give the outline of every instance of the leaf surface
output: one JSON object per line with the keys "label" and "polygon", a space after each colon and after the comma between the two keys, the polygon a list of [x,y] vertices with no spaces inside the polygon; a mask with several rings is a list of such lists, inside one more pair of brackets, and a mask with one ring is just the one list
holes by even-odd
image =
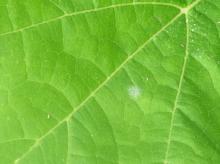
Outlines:
{"label": "leaf surface", "polygon": [[147,164],[159,163],[164,164],[215,164],[220,162],[220,73],[220,0],[214,0],[98,0],[19,0],[0,0],[0,151],[0,164]]}

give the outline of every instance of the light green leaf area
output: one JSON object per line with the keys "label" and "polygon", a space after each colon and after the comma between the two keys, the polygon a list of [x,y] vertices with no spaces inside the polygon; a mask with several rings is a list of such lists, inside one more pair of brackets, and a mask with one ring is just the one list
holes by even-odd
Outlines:
{"label": "light green leaf area", "polygon": [[0,164],[216,164],[220,163],[220,0],[214,0],[49,0],[0,0]]}

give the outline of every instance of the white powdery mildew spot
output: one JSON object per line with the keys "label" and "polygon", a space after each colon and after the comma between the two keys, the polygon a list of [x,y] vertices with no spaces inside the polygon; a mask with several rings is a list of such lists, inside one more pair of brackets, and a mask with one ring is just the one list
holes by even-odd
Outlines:
{"label": "white powdery mildew spot", "polygon": [[128,89],[128,93],[131,98],[136,99],[141,95],[141,89],[137,86],[130,86]]}

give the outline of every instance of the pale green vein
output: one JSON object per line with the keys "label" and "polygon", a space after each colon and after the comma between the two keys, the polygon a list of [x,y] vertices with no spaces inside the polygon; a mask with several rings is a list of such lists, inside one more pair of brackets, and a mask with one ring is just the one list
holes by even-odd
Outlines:
{"label": "pale green vein", "polygon": [[134,2],[132,3],[123,3],[109,6],[97,8],[91,9],[80,11],[75,12],[71,13],[67,13],[61,16],[54,18],[38,23],[18,29],[9,32],[1,33],[0,36],[3,36],[19,32],[21,32],[28,29],[40,26],[41,25],[53,22],[59,20],[64,19],[62,18],[69,17],[84,14],[88,13],[101,11],[104,10],[117,8],[130,6],[145,5],[151,5],[168,6],[173,7],[178,9],[182,9],[181,8],[180,6],[168,3],[156,2]]}
{"label": "pale green vein", "polygon": [[171,115],[171,120],[169,132],[168,137],[167,146],[165,154],[164,164],[168,164],[169,163],[168,159],[170,147],[172,135],[173,128],[174,124],[175,116],[176,110],[177,112],[178,101],[181,91],[183,82],[186,69],[188,59],[189,55],[189,50],[188,52],[189,46],[189,22],[188,15],[189,11],[197,5],[202,0],[197,0],[186,8],[182,9],[182,13],[186,14],[185,15],[186,25],[186,45],[184,61],[182,69],[182,73],[181,74],[180,79],[176,96],[174,103],[174,106]]}
{"label": "pale green vein", "polygon": [[69,115],[62,120],[56,125],[52,128],[44,135],[37,139],[35,143],[31,146],[27,152],[25,153],[19,158],[15,160],[15,164],[18,164],[21,159],[22,159],[36,147],[39,145],[40,141],[41,141],[47,136],[50,134],[58,127],[62,124],[69,121],[68,120],[73,116],[73,114],[76,112],[83,106],[103,87],[121,70],[124,66],[125,65],[132,59],[133,59],[135,55],[139,53],[148,43],[162,32],[169,26],[179,18],[183,13],[181,12],[178,14],[170,21],[158,31],[153,35],[146,41],[140,46],[130,55],[129,56],[112,74],[111,72],[111,75],[107,77],[105,81],[104,81],[92,92],[91,93],[87,98],[82,101],[82,103],[77,106]]}

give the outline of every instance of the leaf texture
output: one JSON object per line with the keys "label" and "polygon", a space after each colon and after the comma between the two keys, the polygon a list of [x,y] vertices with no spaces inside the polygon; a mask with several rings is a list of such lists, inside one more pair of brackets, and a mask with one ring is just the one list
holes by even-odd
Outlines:
{"label": "leaf texture", "polygon": [[156,164],[216,164],[220,162],[220,37],[220,0],[214,0],[70,0],[0,0],[0,146],[0,164]]}

